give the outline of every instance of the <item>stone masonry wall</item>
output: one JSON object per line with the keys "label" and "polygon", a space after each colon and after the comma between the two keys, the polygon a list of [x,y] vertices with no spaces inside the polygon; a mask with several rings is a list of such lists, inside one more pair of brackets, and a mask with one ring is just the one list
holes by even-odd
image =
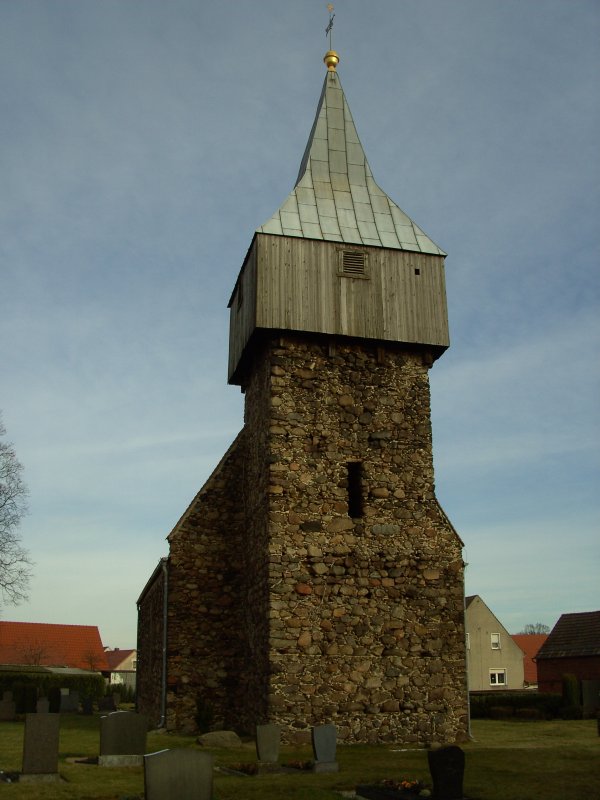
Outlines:
{"label": "stone masonry wall", "polygon": [[244,706],[247,687],[244,680],[246,648],[243,595],[244,551],[242,539],[245,519],[242,486],[244,463],[243,435],[239,435],[170,536],[167,691],[167,729],[190,733],[204,727],[239,727],[239,710]]}
{"label": "stone masonry wall", "polygon": [[161,723],[162,703],[162,674],[163,630],[164,574],[162,568],[155,573],[153,581],[146,589],[138,610],[138,635],[136,681],[137,708],[140,713],[147,714],[151,725],[155,727]]}
{"label": "stone masonry wall", "polygon": [[[461,542],[434,498],[427,353],[391,346],[377,347],[362,343],[286,335],[266,343],[257,358],[246,392],[246,429],[251,472],[248,477],[247,553],[254,554],[257,580],[255,613],[257,654],[268,634],[268,696],[257,700],[253,707],[266,709],[263,716],[290,731],[329,721],[337,725],[340,738],[347,741],[450,741],[463,739],[467,726]],[[362,515],[349,517],[349,491],[356,497],[358,487],[348,490],[348,463],[360,462]],[[268,594],[268,631],[262,619]],[[268,579],[262,561],[268,549]]]}

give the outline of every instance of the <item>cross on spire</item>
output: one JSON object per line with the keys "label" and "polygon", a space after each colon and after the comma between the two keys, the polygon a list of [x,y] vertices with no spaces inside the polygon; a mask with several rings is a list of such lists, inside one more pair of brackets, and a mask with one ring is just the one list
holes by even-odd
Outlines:
{"label": "cross on spire", "polygon": [[330,51],[332,48],[332,34],[333,22],[335,15],[333,12],[334,11],[334,7],[332,3],[328,3],[327,7],[330,16],[329,18],[329,22],[325,30],[326,35],[329,35],[329,43]]}

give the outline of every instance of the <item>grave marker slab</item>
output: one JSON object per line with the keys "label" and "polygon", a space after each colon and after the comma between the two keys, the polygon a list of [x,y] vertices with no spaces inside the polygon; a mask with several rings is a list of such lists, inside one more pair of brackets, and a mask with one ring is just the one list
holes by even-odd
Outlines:
{"label": "grave marker slab", "polygon": [[148,719],[146,715],[129,712],[115,712],[101,718],[100,727],[100,747],[99,766],[141,766],[146,748],[146,743],[148,724]]}
{"label": "grave marker slab", "polygon": [[144,756],[144,768],[145,800],[212,800],[213,774],[214,757],[210,754],[189,749],[174,749],[161,751]]}
{"label": "grave marker slab", "polygon": [[26,714],[25,719],[22,770],[19,781],[38,781],[59,780],[58,768],[59,730],[60,716],[51,714]]}
{"label": "grave marker slab", "polygon": [[463,782],[465,763],[465,755],[461,748],[455,745],[451,745],[428,751],[428,762],[433,784],[433,794],[436,800],[463,800]]}
{"label": "grave marker slab", "polygon": [[61,705],[60,707],[61,713],[77,713],[79,709],[79,693],[75,691],[72,692],[61,690]]}
{"label": "grave marker slab", "polygon": [[280,726],[273,724],[256,725],[256,743],[257,757],[260,762],[267,764],[277,764],[279,757],[281,734]]}
{"label": "grave marker slab", "polygon": [[327,724],[318,726],[312,728],[312,743],[315,762],[314,760],[313,772],[335,772],[339,771],[339,766],[336,760],[336,739],[337,733],[335,725],[331,724]]}

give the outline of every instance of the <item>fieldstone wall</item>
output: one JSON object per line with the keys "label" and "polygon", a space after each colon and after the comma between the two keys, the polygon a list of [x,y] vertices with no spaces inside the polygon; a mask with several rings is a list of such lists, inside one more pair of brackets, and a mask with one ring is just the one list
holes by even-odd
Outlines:
{"label": "fieldstone wall", "polygon": [[169,582],[167,728],[191,733],[199,724],[250,732],[258,722],[278,722],[287,736],[325,722],[335,722],[341,739],[348,742],[418,742],[462,740],[468,731],[464,636],[462,543],[437,502],[434,491],[428,379],[429,353],[421,349],[289,334],[253,341],[254,360],[246,390],[244,429],[170,535]]}
{"label": "fieldstone wall", "polygon": [[[248,520],[249,550],[261,555],[268,548],[268,588],[260,571],[261,610],[268,590],[269,638],[269,683],[265,717],[292,730],[328,721],[336,724],[341,738],[347,741],[450,741],[464,737],[467,725],[461,541],[437,503],[434,492],[427,355],[420,351],[288,335],[265,343],[246,390],[247,445],[257,463],[248,487],[250,507],[260,510]],[[362,516],[349,517],[348,465],[351,461],[361,463]],[[265,542],[265,513],[268,518],[268,535]],[[268,510],[261,508],[266,491]]]}
{"label": "fieldstone wall", "polygon": [[156,570],[145,589],[138,607],[138,630],[136,684],[137,708],[139,712],[147,715],[152,726],[157,727],[161,722],[163,674],[163,661],[162,657],[163,647],[164,594],[165,588],[164,572],[162,567]]}
{"label": "fieldstone wall", "polygon": [[245,704],[246,685],[245,680],[246,632],[243,601],[244,547],[243,534],[245,517],[242,484],[244,465],[243,435],[239,435],[170,535],[168,619],[167,712],[166,729],[187,733],[210,727],[239,727],[239,709]]}

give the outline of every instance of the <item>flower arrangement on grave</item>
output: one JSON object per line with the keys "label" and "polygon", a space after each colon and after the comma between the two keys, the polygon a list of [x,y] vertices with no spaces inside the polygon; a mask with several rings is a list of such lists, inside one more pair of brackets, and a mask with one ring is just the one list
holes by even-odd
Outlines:
{"label": "flower arrangement on grave", "polygon": [[385,779],[381,782],[383,786],[398,792],[411,793],[420,797],[430,797],[431,793],[428,787],[422,782],[416,779],[412,780],[404,778],[398,781],[391,779]]}

